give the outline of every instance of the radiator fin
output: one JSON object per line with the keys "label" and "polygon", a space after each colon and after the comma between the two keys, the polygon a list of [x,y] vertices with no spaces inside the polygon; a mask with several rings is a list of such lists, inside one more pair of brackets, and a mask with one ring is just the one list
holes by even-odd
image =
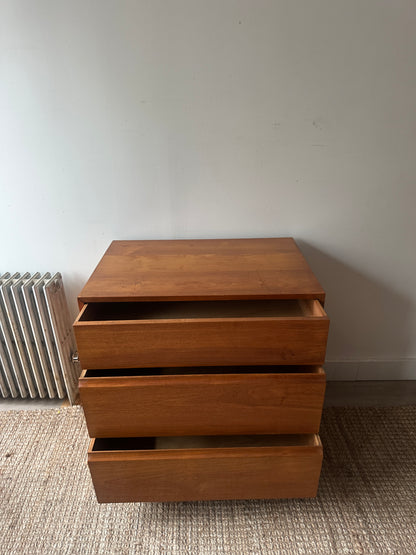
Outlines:
{"label": "radiator fin", "polygon": [[32,276],[27,272],[23,275],[6,273],[0,276],[0,394],[4,397],[38,397],[63,398],[67,396],[70,402],[74,403],[78,392],[77,385],[80,367],[71,360],[76,352],[76,345],[65,295],[61,274],[37,273]]}

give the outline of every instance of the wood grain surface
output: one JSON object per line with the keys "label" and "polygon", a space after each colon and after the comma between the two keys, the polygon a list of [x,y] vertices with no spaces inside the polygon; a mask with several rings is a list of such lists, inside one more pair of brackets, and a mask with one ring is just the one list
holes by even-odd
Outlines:
{"label": "wood grain surface", "polygon": [[[322,448],[318,435],[312,435],[319,428],[325,385],[325,374],[319,366],[324,362],[329,321],[322,307],[326,295],[292,238],[269,238],[259,239],[145,241],[113,241],[79,296],[80,313],[74,325],[81,365],[89,370],[80,379],[81,396],[90,434],[99,438],[91,442],[88,462],[99,502],[175,501],[295,497],[316,496],[322,460]],[[307,365],[306,371],[235,370],[234,366],[247,367],[263,367]],[[160,373],[161,366],[170,370]]]}
{"label": "wood grain surface", "polygon": [[77,322],[74,327],[80,360],[82,367],[91,369],[172,366],[188,366],[298,364],[320,365],[324,362],[329,322],[326,316],[322,317],[212,319],[132,321]]}
{"label": "wood grain surface", "polygon": [[113,241],[79,295],[79,302],[102,302],[160,300],[199,300],[261,298],[265,299],[304,298],[314,298],[324,301],[325,294],[292,237],[257,239],[175,240],[155,241]]}
{"label": "wood grain surface", "polygon": [[301,441],[299,445],[293,444],[286,446],[246,447],[195,449],[163,449],[95,451],[93,439],[88,455],[88,462],[96,493],[99,502],[180,501],[230,499],[312,497],[316,495],[322,461],[322,447],[318,436],[312,436],[313,440],[308,445]]}
{"label": "wood grain surface", "polygon": [[308,372],[303,367],[298,371],[280,372],[276,366],[275,373],[262,373],[260,368],[257,373],[227,373],[227,368],[219,369],[217,373],[204,374],[203,367],[197,373],[145,376],[146,369],[139,369],[136,373],[124,376],[121,369],[119,376],[100,376],[87,377],[89,372],[84,371],[80,379],[80,394],[90,437],[105,437],[236,434],[291,434],[317,433],[319,429],[325,389],[325,374],[322,368],[313,368]]}

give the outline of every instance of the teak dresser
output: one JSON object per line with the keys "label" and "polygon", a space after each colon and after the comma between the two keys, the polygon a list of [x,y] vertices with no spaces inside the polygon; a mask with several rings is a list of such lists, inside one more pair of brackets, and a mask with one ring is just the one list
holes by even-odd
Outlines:
{"label": "teak dresser", "polygon": [[113,241],[79,296],[80,312],[74,326],[83,372],[80,379],[80,395],[91,440],[88,455],[88,462],[98,502],[171,501],[257,498],[310,497],[316,495],[322,460],[322,446],[318,435],[325,389],[324,363],[329,322],[323,308],[325,294],[292,238],[261,239],[142,241]]}

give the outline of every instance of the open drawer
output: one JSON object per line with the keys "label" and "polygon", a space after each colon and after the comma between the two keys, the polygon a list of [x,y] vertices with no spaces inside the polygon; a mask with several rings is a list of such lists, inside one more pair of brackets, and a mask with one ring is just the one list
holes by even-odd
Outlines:
{"label": "open drawer", "polygon": [[111,368],[201,366],[232,365],[320,364],[324,362],[329,320],[318,300],[287,300],[207,301],[93,303],[84,305],[74,325],[80,360],[83,368],[94,369]]}
{"label": "open drawer", "polygon": [[325,389],[325,373],[321,367],[307,366],[256,366],[252,367],[219,367],[95,370],[84,370],[79,381],[81,402],[84,409],[90,437],[125,437],[162,435],[273,434],[317,433],[319,429]]}
{"label": "open drawer", "polygon": [[157,438],[92,439],[88,454],[88,462],[98,501],[103,502],[174,501],[229,499],[312,497],[316,495],[322,461],[322,446],[318,435],[281,436],[270,436],[229,436]]}

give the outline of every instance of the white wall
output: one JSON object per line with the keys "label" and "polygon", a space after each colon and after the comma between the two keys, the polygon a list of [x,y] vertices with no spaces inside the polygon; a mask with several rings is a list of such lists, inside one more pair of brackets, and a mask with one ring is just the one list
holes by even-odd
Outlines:
{"label": "white wall", "polygon": [[328,293],[327,309],[332,319],[328,358],[333,361],[355,360],[352,376],[362,377],[356,366],[368,360],[391,361],[399,377],[416,376],[416,220],[413,215],[416,202],[416,3],[412,0],[299,0],[209,0],[92,0],[0,0],[0,228],[1,234],[0,271],[62,271],[74,315],[76,295],[111,239],[295,236]]}

